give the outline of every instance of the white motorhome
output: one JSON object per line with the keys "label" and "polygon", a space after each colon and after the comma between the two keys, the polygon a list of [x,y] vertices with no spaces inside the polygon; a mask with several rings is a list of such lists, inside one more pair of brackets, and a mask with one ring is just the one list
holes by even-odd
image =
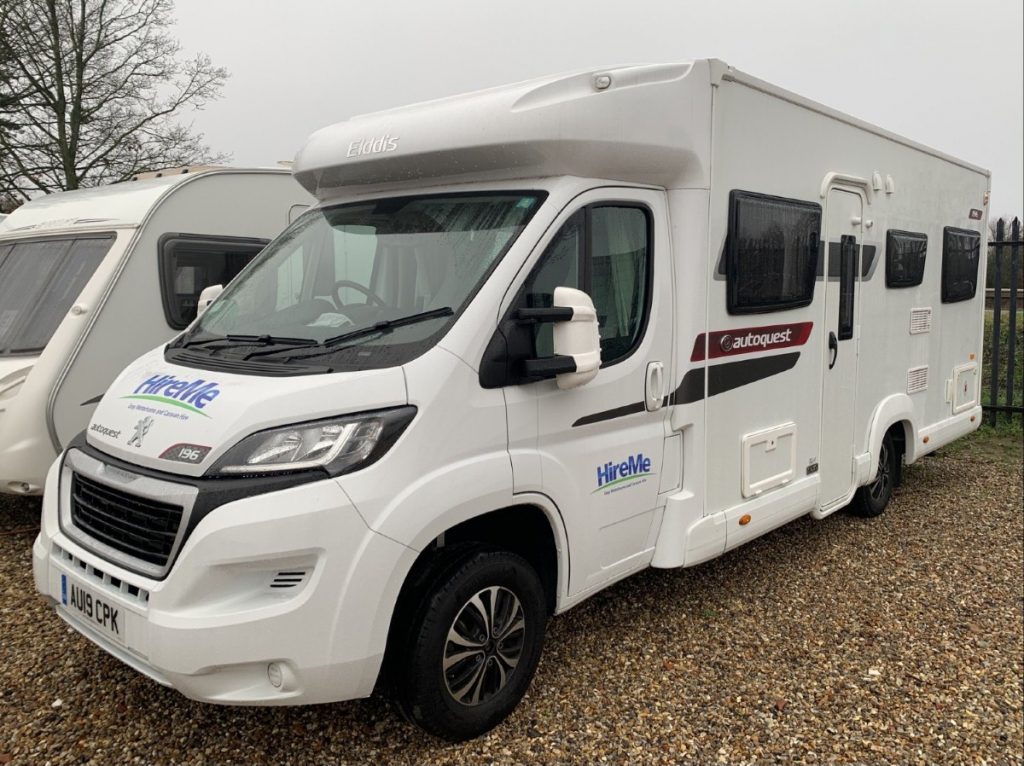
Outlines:
{"label": "white motorhome", "polygon": [[7,218],[0,233],[0,492],[28,495],[41,494],[46,473],[60,449],[87,425],[96,403],[119,371],[142,352],[180,332],[195,318],[200,291],[208,285],[227,282],[300,212],[314,202],[284,169],[188,168],[141,175],[137,180],[85,190],[53,194],[27,202]]}
{"label": "white motorhome", "polygon": [[901,467],[979,426],[978,394],[987,172],[710,61],[627,67],[554,77],[356,118],[314,133],[295,160],[295,177],[320,201],[263,252],[186,333],[128,365],[47,477],[42,529],[34,548],[35,583],[70,625],[131,666],[195,699],[224,704],[299,705],[367,696],[380,683],[415,723],[454,740],[485,732],[511,712],[533,677],[548,619],[645,566],[682,567],[704,562],[799,516],[825,517],[848,504],[867,516],[883,511]]}

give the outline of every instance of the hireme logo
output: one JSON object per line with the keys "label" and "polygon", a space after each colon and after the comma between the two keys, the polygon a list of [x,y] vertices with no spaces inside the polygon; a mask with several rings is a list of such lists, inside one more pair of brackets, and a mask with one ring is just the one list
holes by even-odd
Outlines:
{"label": "hireme logo", "polygon": [[638,453],[621,462],[608,462],[597,468],[597,487],[591,494],[601,491],[612,491],[613,487],[617,489],[640,483],[647,477],[652,475],[651,468],[651,459],[642,454]]}
{"label": "hireme logo", "polygon": [[208,417],[204,410],[210,402],[221,393],[217,382],[208,382],[202,379],[195,380],[179,379],[173,375],[154,375],[139,385],[132,394],[121,398],[151,401],[175,407]]}
{"label": "hireme logo", "polygon": [[352,141],[348,146],[346,156],[350,158],[366,155],[390,152],[397,150],[398,146],[399,137],[386,133],[381,136]]}
{"label": "hireme logo", "polygon": [[788,345],[792,338],[792,328],[770,333],[760,333],[752,332],[739,336],[728,334],[723,335],[720,340],[721,350],[727,353],[734,350],[745,349],[755,350],[778,345]]}

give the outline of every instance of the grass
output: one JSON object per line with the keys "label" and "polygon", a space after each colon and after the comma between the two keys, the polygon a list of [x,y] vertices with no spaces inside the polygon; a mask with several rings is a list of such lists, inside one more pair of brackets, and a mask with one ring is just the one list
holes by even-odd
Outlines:
{"label": "grass", "polygon": [[953,455],[968,451],[990,462],[1004,464],[1008,467],[1019,467],[1024,460],[1024,440],[1021,433],[1020,416],[1016,416],[1016,422],[1002,421],[996,426],[984,425],[976,431],[943,447],[941,452]]}
{"label": "grass", "polygon": [[[993,311],[985,311],[985,343],[983,349],[982,382],[982,404],[1007,404],[1007,391],[1008,351],[1010,332],[1008,311],[1001,311],[999,344],[1000,352],[998,375],[998,402],[992,402],[990,398],[992,375],[992,359]],[[1016,347],[1015,351],[1013,404],[1017,406],[1024,405],[1024,312],[1018,311],[1016,331]],[[1019,436],[1024,423],[1020,414],[999,413],[995,430],[1006,428]]]}

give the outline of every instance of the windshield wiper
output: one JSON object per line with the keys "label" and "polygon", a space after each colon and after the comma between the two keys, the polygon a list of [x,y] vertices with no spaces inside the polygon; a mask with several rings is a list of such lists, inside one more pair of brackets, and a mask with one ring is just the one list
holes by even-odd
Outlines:
{"label": "windshield wiper", "polygon": [[[396,327],[409,325],[437,318],[454,315],[454,310],[450,307],[442,307],[393,319],[380,321],[366,327],[357,329],[335,336],[314,344],[323,350],[312,353],[286,357],[285,361],[304,359],[328,353],[346,342],[377,333],[387,332]],[[289,350],[283,347],[250,353],[246,359],[258,356],[265,356]]]}
{"label": "windshield wiper", "polygon": [[314,339],[293,337],[273,336],[268,334],[256,335],[234,334],[196,340],[191,340],[181,344],[180,348],[186,348],[202,346],[218,342],[224,342],[226,346],[237,345],[259,345],[263,346],[274,345],[285,345],[289,347],[318,345]]}

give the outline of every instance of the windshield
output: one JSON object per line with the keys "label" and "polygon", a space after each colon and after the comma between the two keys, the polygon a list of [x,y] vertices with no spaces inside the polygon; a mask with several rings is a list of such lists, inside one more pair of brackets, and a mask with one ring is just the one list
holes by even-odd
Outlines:
{"label": "windshield", "polygon": [[212,359],[243,361],[258,355],[261,369],[268,363],[286,364],[315,355],[316,363],[335,369],[361,369],[402,364],[427,349],[444,334],[534,214],[544,194],[535,192],[473,193],[392,198],[341,205],[307,212],[245,269],[191,329],[168,347],[168,360],[175,359],[174,349],[189,349],[189,358],[200,352]]}
{"label": "windshield", "polygon": [[0,243],[0,356],[41,352],[82,290],[114,242],[114,234],[92,236],[56,238]]}

